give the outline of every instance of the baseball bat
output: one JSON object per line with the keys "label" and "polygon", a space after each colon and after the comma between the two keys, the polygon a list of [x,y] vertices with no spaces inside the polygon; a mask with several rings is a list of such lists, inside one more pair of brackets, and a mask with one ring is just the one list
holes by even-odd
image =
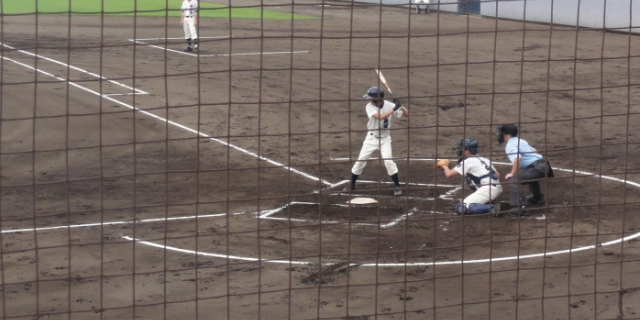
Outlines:
{"label": "baseball bat", "polygon": [[392,98],[394,98],[392,91],[387,82],[381,70],[377,69],[374,69],[378,76],[380,80],[385,87],[389,92],[390,93]]}

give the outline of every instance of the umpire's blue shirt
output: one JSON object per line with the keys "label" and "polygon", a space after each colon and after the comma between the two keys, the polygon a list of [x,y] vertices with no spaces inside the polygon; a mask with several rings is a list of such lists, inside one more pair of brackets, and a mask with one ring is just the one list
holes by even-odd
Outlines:
{"label": "umpire's blue shirt", "polygon": [[511,137],[507,142],[505,149],[506,154],[511,162],[513,163],[519,155],[521,159],[519,166],[521,168],[526,168],[532,163],[543,158],[541,155],[537,154],[534,148],[530,146],[526,140],[520,139],[516,137]]}

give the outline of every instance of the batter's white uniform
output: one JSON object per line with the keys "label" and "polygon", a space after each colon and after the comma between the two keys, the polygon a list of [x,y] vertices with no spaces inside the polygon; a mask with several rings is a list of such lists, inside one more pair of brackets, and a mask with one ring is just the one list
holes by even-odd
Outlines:
{"label": "batter's white uniform", "polygon": [[181,8],[184,17],[183,20],[183,27],[185,35],[185,39],[190,39],[194,40],[198,38],[197,29],[194,22],[197,17],[198,9],[198,4],[197,0],[183,0]]}
{"label": "batter's white uniform", "polygon": [[[485,158],[476,156],[472,156],[465,159],[455,166],[454,169],[456,171],[466,178],[471,187],[475,187],[477,190],[468,196],[463,201],[466,206],[472,203],[486,204],[495,199],[501,194],[502,188],[498,180],[492,179],[490,176],[490,172],[487,168],[488,165],[495,171],[496,171],[494,167],[490,165],[490,161]],[[472,175],[468,179],[467,175]]]}
{"label": "batter's white uniform", "polygon": [[360,175],[367,163],[367,161],[375,151],[380,150],[387,171],[390,176],[396,174],[398,171],[396,164],[392,159],[392,149],[390,132],[392,116],[401,118],[403,113],[402,109],[398,109],[390,116],[383,120],[376,119],[373,115],[377,114],[382,114],[394,109],[395,104],[385,100],[384,105],[380,108],[370,103],[367,104],[366,111],[369,119],[367,124],[368,132],[359,155],[358,159],[355,163],[352,169],[352,173],[356,175]]}

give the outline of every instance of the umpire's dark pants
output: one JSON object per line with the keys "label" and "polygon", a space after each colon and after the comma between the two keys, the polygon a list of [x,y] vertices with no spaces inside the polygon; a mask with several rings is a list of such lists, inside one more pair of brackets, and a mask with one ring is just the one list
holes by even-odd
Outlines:
{"label": "umpire's dark pants", "polygon": [[522,184],[528,184],[530,192],[536,200],[541,199],[542,196],[540,184],[539,180],[545,178],[546,161],[543,159],[534,162],[524,169],[520,169],[518,175],[508,179],[510,195],[510,202],[511,206],[525,206],[526,204],[523,192]]}

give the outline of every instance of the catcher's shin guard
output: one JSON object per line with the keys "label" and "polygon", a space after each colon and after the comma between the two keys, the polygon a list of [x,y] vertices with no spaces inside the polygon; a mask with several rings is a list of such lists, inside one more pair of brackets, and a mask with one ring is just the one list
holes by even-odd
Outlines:
{"label": "catcher's shin guard", "polygon": [[472,203],[468,205],[469,214],[485,214],[490,212],[492,206],[489,204]]}
{"label": "catcher's shin guard", "polygon": [[469,211],[465,204],[463,202],[459,202],[456,206],[455,208],[458,215],[464,215],[469,214]]}
{"label": "catcher's shin guard", "polygon": [[456,205],[456,213],[460,215],[466,214],[465,215],[485,214],[490,212],[493,205],[489,204],[471,203],[468,206],[461,202]]}

